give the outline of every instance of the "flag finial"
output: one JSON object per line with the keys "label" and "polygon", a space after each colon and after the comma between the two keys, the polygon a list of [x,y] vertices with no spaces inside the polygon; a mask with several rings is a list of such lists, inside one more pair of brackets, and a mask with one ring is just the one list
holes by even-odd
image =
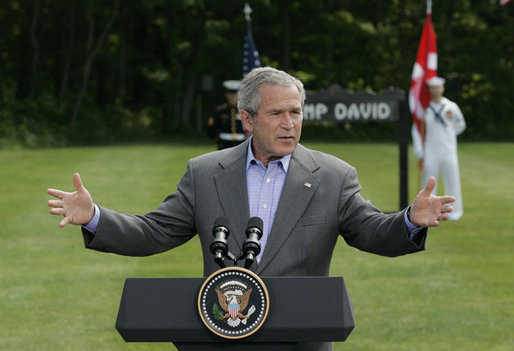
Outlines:
{"label": "flag finial", "polygon": [[250,16],[252,12],[252,10],[249,4],[247,3],[246,2],[243,10],[244,15],[245,13],[245,19],[248,20],[250,19]]}

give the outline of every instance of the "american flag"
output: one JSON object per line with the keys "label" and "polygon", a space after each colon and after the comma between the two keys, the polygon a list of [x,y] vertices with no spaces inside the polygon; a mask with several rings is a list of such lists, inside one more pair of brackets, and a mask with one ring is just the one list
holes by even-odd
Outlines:
{"label": "american flag", "polygon": [[246,17],[246,30],[244,38],[243,49],[243,65],[242,69],[243,77],[255,68],[261,67],[261,64],[259,56],[252,34],[251,24],[251,20],[250,16],[251,10],[247,3],[244,10]]}

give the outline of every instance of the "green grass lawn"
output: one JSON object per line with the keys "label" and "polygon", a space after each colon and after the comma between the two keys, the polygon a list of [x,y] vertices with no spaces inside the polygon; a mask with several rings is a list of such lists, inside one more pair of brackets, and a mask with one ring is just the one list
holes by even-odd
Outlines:
{"label": "green grass lawn", "polygon": [[[71,226],[58,228],[59,218],[48,214],[46,187],[72,190],[72,174],[79,171],[95,202],[121,212],[142,213],[154,209],[167,194],[174,191],[189,158],[214,149],[209,145],[187,145],[169,144],[34,150],[0,151],[0,350],[171,350],[170,344],[124,343],[114,326],[125,277],[198,277],[202,275],[199,241],[195,239],[172,251],[146,258],[125,257],[85,250],[79,228]],[[376,256],[350,248],[341,240],[335,249],[331,275],[344,276],[354,307],[356,327],[346,342],[335,344],[335,350],[493,350],[500,351],[514,350],[514,211],[514,143],[481,143],[459,145],[465,213],[461,221],[444,223],[438,228],[430,230],[426,252],[393,259]],[[398,148],[393,144],[305,144],[310,147],[331,153],[356,166],[363,189],[363,195],[385,211],[396,211],[399,205]],[[415,160],[410,158],[409,199],[413,199],[418,190],[418,174]]]}

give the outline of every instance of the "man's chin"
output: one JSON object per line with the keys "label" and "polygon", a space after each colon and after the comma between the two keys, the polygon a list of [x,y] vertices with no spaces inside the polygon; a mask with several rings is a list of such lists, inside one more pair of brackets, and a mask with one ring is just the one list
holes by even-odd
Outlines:
{"label": "man's chin", "polygon": [[291,154],[294,150],[296,146],[296,143],[295,143],[292,145],[286,146],[279,149],[278,152],[281,156],[285,156]]}

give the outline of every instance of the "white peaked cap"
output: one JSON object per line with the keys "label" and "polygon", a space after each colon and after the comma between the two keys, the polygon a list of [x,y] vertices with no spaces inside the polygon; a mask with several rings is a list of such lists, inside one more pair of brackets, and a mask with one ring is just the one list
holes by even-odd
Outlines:
{"label": "white peaked cap", "polygon": [[239,88],[241,81],[239,80],[227,80],[223,82],[223,85],[227,90],[232,91],[237,91]]}
{"label": "white peaked cap", "polygon": [[431,87],[440,86],[444,86],[445,82],[445,79],[440,77],[433,77],[427,81],[428,86]]}

